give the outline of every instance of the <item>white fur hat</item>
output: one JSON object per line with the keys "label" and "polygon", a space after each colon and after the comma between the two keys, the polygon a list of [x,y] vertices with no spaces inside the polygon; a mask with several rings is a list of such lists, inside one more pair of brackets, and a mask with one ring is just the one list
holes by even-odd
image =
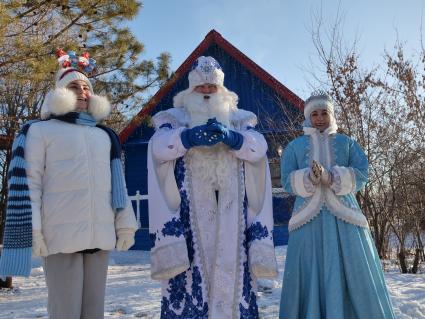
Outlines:
{"label": "white fur hat", "polygon": [[333,102],[331,98],[326,92],[321,90],[317,90],[312,93],[310,97],[306,100],[304,108],[304,116],[306,120],[309,119],[312,112],[319,109],[326,109],[333,117],[334,115],[334,107]]}
{"label": "white fur hat", "polygon": [[329,133],[333,133],[337,132],[338,126],[337,127],[334,111],[334,107],[333,102],[331,98],[325,91],[321,90],[317,90],[312,93],[310,97],[306,100],[304,108],[304,115],[305,119],[303,125],[304,129],[304,133],[311,134],[312,130],[315,131],[317,130],[312,127],[310,116],[313,111],[321,109],[327,109],[330,119],[329,127],[325,130]]}
{"label": "white fur hat", "polygon": [[78,70],[73,68],[62,68],[57,72],[56,79],[56,88],[65,88],[70,83],[77,80],[81,80],[85,82],[86,82],[90,89],[91,93],[93,93],[93,88],[91,83],[87,76],[85,74]]}
{"label": "white fur hat", "polygon": [[189,79],[189,88],[193,88],[196,86],[204,84],[214,84],[219,86],[223,86],[224,80],[224,74],[220,65],[213,57],[200,56],[194,63],[188,77]]}

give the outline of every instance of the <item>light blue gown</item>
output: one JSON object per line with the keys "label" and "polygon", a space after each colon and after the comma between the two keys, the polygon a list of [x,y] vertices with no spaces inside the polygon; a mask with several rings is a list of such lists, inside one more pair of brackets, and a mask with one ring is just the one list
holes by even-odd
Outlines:
{"label": "light blue gown", "polygon": [[[362,188],[367,181],[367,159],[359,145],[347,136],[334,133],[319,133],[310,129],[310,133],[300,137],[291,142],[285,150],[282,159],[282,184],[286,191],[297,195],[290,230],[280,306],[280,319],[343,319],[386,319],[395,317],[384,279],[380,261],[365,219],[354,196],[355,192]],[[333,188],[313,189],[306,179],[307,171],[312,159],[319,160],[328,170],[336,166],[341,169],[332,170],[335,174],[336,180]],[[319,198],[318,204],[313,204],[315,195]]]}

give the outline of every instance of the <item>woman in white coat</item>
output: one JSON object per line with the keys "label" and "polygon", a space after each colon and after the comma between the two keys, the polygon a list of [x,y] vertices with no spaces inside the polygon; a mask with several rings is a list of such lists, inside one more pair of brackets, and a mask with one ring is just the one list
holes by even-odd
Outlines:
{"label": "woman in white coat", "polygon": [[[26,164],[26,183],[29,189],[32,229],[32,253],[44,257],[44,269],[48,291],[48,308],[49,318],[58,319],[91,319],[104,318],[104,300],[109,250],[128,250],[134,243],[134,234],[137,229],[137,225],[132,207],[126,191],[119,156],[119,142],[112,130],[96,124],[110,114],[111,106],[105,97],[94,95],[90,81],[78,65],[60,69],[57,75],[55,89],[49,93],[41,111],[42,120],[25,126],[17,140],[23,135],[24,141],[23,153]],[[9,225],[6,225],[5,242],[12,238],[14,233],[13,212],[7,212]],[[14,194],[14,183],[16,179],[10,179],[9,198]],[[69,60],[69,55],[62,54],[59,60],[61,64]],[[4,273],[7,262],[6,257],[0,266],[0,272]],[[13,244],[9,244],[11,253],[18,250],[13,250]],[[16,199],[24,200],[24,196],[15,196]]]}

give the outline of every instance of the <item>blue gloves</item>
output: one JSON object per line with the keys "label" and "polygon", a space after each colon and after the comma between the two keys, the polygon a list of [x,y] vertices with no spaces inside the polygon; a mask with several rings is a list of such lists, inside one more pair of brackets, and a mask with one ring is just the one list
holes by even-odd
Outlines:
{"label": "blue gloves", "polygon": [[197,126],[190,129],[185,129],[181,134],[181,139],[183,146],[187,149],[196,146],[209,146],[214,145],[223,140],[223,136],[221,134],[214,131],[207,131],[208,123],[203,125]]}
{"label": "blue gloves", "polygon": [[219,122],[214,118],[209,120],[208,120],[206,129],[211,132],[214,132],[223,136],[222,142],[227,145],[234,150],[238,150],[242,147],[243,141],[243,135],[233,130],[229,129]]}
{"label": "blue gloves", "polygon": [[196,146],[211,146],[216,144],[220,142],[224,143],[234,150],[239,150],[243,143],[243,138],[242,134],[227,128],[222,124],[214,118],[208,120],[207,124],[194,127],[193,128],[184,130],[181,134],[181,139],[183,146],[187,149]]}

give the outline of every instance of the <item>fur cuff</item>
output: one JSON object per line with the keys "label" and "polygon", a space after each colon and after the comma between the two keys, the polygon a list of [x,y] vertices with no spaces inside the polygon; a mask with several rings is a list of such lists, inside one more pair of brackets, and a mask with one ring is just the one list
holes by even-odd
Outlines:
{"label": "fur cuff", "polygon": [[94,95],[90,96],[89,101],[88,112],[97,120],[95,121],[100,121],[108,117],[111,112],[111,106],[109,102],[106,97],[103,96]]}
{"label": "fur cuff", "polygon": [[309,171],[309,168],[306,168],[294,171],[290,174],[291,186],[294,193],[296,195],[300,196],[304,198],[310,197],[314,194],[315,190],[315,187],[311,182],[308,177],[306,178],[307,175]]}
{"label": "fur cuff", "polygon": [[181,273],[187,270],[190,266],[190,261],[189,263],[187,248],[185,240],[183,239],[171,244],[157,248],[152,249],[150,254],[151,266],[151,278],[155,280],[166,280],[172,278]]}
{"label": "fur cuff", "polygon": [[76,102],[76,97],[74,93],[70,90],[66,88],[58,88],[49,92],[47,95],[43,104],[41,108],[41,119],[47,119],[51,114],[58,115],[62,115],[75,110]]}
{"label": "fur cuff", "polygon": [[249,249],[249,261],[252,272],[257,279],[262,278],[275,278],[278,274],[277,265],[274,248],[273,244],[264,244],[255,240],[251,245]]}
{"label": "fur cuff", "polygon": [[334,177],[334,180],[330,188],[335,192],[335,194],[340,196],[342,195],[346,195],[350,193],[355,193],[356,187],[356,181],[354,172],[351,167],[344,167],[335,165],[337,166],[332,167],[331,171]]}

